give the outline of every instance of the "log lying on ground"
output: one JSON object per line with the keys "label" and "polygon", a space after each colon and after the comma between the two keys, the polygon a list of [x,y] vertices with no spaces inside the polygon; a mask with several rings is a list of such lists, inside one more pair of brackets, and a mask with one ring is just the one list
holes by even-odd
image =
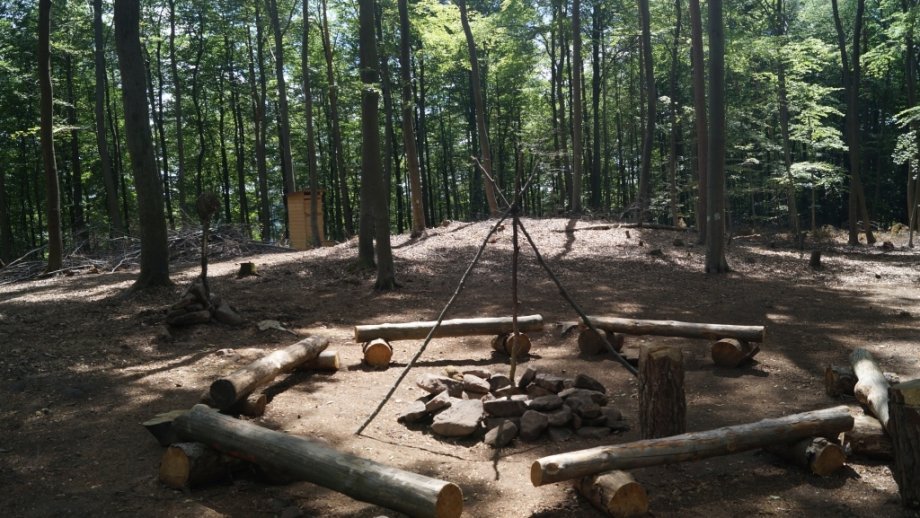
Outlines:
{"label": "log lying on ground", "polygon": [[159,471],[159,480],[168,487],[175,489],[185,489],[229,478],[234,470],[238,469],[243,465],[243,461],[223,454],[201,443],[195,442],[175,443],[167,449],[162,456]]}
{"label": "log lying on ground", "polygon": [[878,420],[871,416],[862,414],[860,409],[860,413],[854,417],[854,425],[852,429],[840,434],[840,442],[849,455],[880,460],[889,460],[893,458],[893,446],[890,438]]}
{"label": "log lying on ground", "polygon": [[733,368],[737,367],[743,363],[752,359],[760,350],[759,346],[746,341],[733,338],[722,338],[714,343],[711,349],[711,356],[713,361],[717,366],[729,368]]}
{"label": "log lying on ground", "polygon": [[895,384],[889,390],[890,421],[888,427],[894,448],[895,464],[892,471],[898,485],[903,507],[920,508],[920,379]]}
{"label": "log lying on ground", "polygon": [[511,333],[504,334],[497,335],[491,340],[492,349],[500,353],[511,355],[514,351],[514,347],[517,346],[518,350],[516,354],[520,356],[527,355],[531,349],[532,343],[527,334],[523,333],[519,333],[513,338]]}
{"label": "log lying on ground", "polygon": [[[432,321],[422,321],[418,322],[392,323],[354,326],[355,342],[363,343],[378,338],[388,340],[425,339],[436,322]],[[495,335],[507,333],[512,333],[512,317],[499,317],[497,318],[479,318],[444,320],[435,332],[434,337],[450,337],[476,335]],[[518,316],[518,332],[538,332],[543,330],[543,319],[541,315]]]}
{"label": "log lying on ground", "polygon": [[828,476],[843,467],[846,457],[844,450],[840,445],[821,437],[803,439],[793,443],[770,445],[763,449],[795,465],[808,470],[813,473],[820,476]]}
{"label": "log lying on ground", "polygon": [[860,347],[851,353],[850,361],[858,381],[854,387],[854,393],[857,399],[869,408],[886,430],[888,429],[889,414],[888,403],[888,392],[889,384],[869,351]]}
{"label": "log lying on ground", "polygon": [[[854,389],[857,382],[857,376],[853,369],[852,365],[830,365],[825,368],[825,379],[824,379],[826,394],[832,397],[849,396],[854,396]],[[889,385],[892,385],[900,382],[900,378],[897,374],[890,372],[882,372]]]}
{"label": "log lying on ground", "polygon": [[210,396],[213,403],[220,409],[228,409],[252,392],[258,387],[269,382],[281,373],[288,372],[317,357],[328,345],[328,338],[316,336],[307,338],[285,348],[269,354],[259,359],[227,376],[214,381],[210,387]]}
{"label": "log lying on ground", "polygon": [[588,316],[590,320],[597,328],[614,332],[633,335],[650,335],[693,338],[705,338],[709,339],[734,338],[750,342],[763,342],[765,338],[765,328],[761,326],[747,326],[694,323],[669,320],[647,320],[597,316]]}
{"label": "log lying on ground", "polygon": [[167,446],[178,441],[178,437],[173,427],[174,420],[179,416],[188,412],[186,408],[181,410],[175,410],[157,415],[142,424],[157,440],[161,446]]}
{"label": "log lying on ground", "polygon": [[[225,409],[220,412],[230,415],[241,415],[252,418],[263,417],[269,400],[268,395],[263,394],[251,394]],[[200,403],[216,408],[220,408],[213,402],[209,389],[202,394],[200,399]]]}
{"label": "log lying on ground", "polygon": [[610,470],[635,468],[683,462],[736,453],[778,443],[786,443],[809,437],[840,433],[853,427],[853,419],[845,405],[831,408],[813,411],[750,423],[656,439],[649,439],[617,445],[599,447],[544,457],[534,462],[531,469],[531,480],[534,486],[582,477]]}
{"label": "log lying on ground", "polygon": [[291,475],[300,480],[308,481],[345,494],[353,498],[385,507],[413,516],[424,517],[460,517],[463,508],[462,491],[454,484],[381,464],[348,453],[336,451],[328,446],[306,439],[263,428],[251,423],[227,417],[203,405],[196,405],[189,413],[177,419],[175,425],[180,435],[187,440],[202,442],[227,453]]}
{"label": "log lying on ground", "polygon": [[392,346],[386,340],[377,338],[362,345],[364,361],[370,366],[380,368],[388,367],[393,354]]}
{"label": "log lying on ground", "polygon": [[[578,344],[580,352],[586,355],[591,356],[609,352],[599,334],[593,331],[588,327],[579,323],[579,329]],[[606,339],[614,348],[617,352],[621,352],[624,344],[624,336],[610,331],[602,331]]]}
{"label": "log lying on ground", "polygon": [[303,364],[300,368],[304,370],[337,371],[341,365],[341,360],[339,351],[335,350],[324,350],[314,359]]}
{"label": "log lying on ground", "polygon": [[576,490],[600,510],[616,518],[630,518],[648,515],[648,497],[645,488],[634,479],[632,475],[624,471],[611,471],[599,475],[584,477],[575,484]]}

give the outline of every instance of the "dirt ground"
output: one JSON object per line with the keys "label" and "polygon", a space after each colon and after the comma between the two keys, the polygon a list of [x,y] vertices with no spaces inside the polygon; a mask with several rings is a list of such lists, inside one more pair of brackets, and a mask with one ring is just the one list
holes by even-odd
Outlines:
{"label": "dirt ground", "polygon": [[[0,277],[0,516],[269,516],[392,517],[400,515],[308,483],[273,485],[246,476],[185,492],[167,489],[156,481],[162,449],[139,423],[158,413],[192,406],[212,380],[267,352],[312,334],[325,334],[342,356],[344,367],[334,374],[294,373],[272,389],[274,397],[259,425],[325,442],[360,456],[454,482],[463,489],[466,517],[602,517],[566,483],[533,488],[529,479],[530,463],[544,455],[637,439],[637,381],[613,360],[579,358],[575,336],[562,337],[552,323],[577,319],[527,247],[521,252],[520,314],[540,313],[549,326],[536,337],[528,365],[564,376],[582,372],[601,380],[634,429],[602,440],[516,442],[498,452],[475,440],[447,440],[397,424],[395,415],[423,393],[413,383],[419,374],[475,366],[507,373],[507,358],[492,355],[489,337],[436,339],[363,436],[353,434],[380,401],[422,341],[395,342],[394,365],[382,372],[365,368],[351,328],[356,324],[436,319],[489,229],[489,223],[452,223],[415,240],[395,235],[393,245],[401,290],[383,294],[372,290],[374,275],[349,267],[357,254],[356,240],[314,251],[264,254],[211,263],[211,289],[231,302],[250,323],[238,329],[216,324],[169,330],[164,324],[165,310],[199,272],[194,262],[173,265],[174,288],[141,295],[126,295],[137,269],[5,284]],[[733,370],[713,368],[706,340],[630,336],[627,350],[649,340],[679,346],[685,355],[688,431],[738,424],[841,404],[824,394],[822,376],[825,365],[845,363],[850,349],[868,347],[884,369],[907,379],[920,377],[920,340],[916,331],[920,307],[920,263],[918,253],[906,247],[907,235],[880,235],[896,248],[847,247],[842,233],[825,246],[822,271],[808,268],[808,259],[784,235],[735,236],[728,249],[729,275],[703,274],[704,251],[692,233],[607,227],[564,232],[566,228],[598,227],[604,222],[558,219],[526,220],[525,226],[568,291],[588,313],[731,324],[764,324],[768,337],[753,365]],[[633,472],[649,492],[652,517],[814,516],[823,517],[920,516],[902,509],[888,465],[854,460],[832,477],[818,478],[760,451]],[[448,318],[511,315],[511,225],[487,249]],[[256,262],[261,276],[236,279],[237,265],[244,261]],[[257,329],[257,321],[278,320],[291,332]]]}

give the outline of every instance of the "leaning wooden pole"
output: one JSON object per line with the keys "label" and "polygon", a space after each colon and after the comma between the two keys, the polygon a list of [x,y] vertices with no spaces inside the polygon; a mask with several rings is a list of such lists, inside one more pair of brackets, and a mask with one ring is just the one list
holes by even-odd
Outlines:
{"label": "leaning wooden pole", "polygon": [[189,413],[177,419],[174,426],[184,439],[201,442],[227,453],[285,473],[300,480],[308,481],[347,495],[353,498],[391,509],[415,517],[455,518],[461,516],[463,505],[461,489],[455,484],[385,465],[347,453],[338,451],[320,443],[268,429],[223,415],[203,405],[196,405]]}
{"label": "leaning wooden pole", "polygon": [[[513,317],[488,317],[486,318],[470,318],[446,320],[441,321],[432,335],[434,338],[476,335],[495,335],[513,332],[514,324]],[[361,343],[370,341],[378,338],[390,341],[401,340],[422,339],[427,337],[437,322],[433,321],[419,321],[415,322],[360,325],[354,327],[355,341]],[[517,317],[519,331],[526,332],[538,332],[543,330],[544,323],[541,315],[537,314]]]}
{"label": "leaning wooden pole", "polygon": [[623,318],[600,316],[588,316],[589,320],[598,328],[613,332],[634,335],[648,335],[712,339],[733,338],[750,342],[763,342],[765,338],[765,326],[752,326],[730,325],[685,322],[670,320],[652,320]]}
{"label": "leaning wooden pole", "polygon": [[534,462],[531,469],[531,482],[536,486],[577,478],[612,470],[620,470],[697,460],[716,456],[732,454],[763,447],[771,444],[792,442],[802,438],[835,434],[848,430],[853,426],[853,419],[845,405],[831,408],[813,411],[747,424],[726,427],[700,432],[692,432],[675,436],[593,448],[543,457]]}

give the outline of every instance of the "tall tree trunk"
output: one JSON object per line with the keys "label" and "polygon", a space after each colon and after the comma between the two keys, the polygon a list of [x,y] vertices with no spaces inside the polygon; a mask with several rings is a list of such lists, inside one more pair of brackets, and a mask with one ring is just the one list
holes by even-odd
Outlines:
{"label": "tall tree trunk", "polygon": [[[915,156],[909,163],[907,187],[907,210],[909,226],[909,247],[914,248],[914,234],[920,227],[918,223],[920,219],[920,157]],[[913,24],[909,24],[905,39],[905,55],[907,98],[908,106],[917,106],[916,82],[917,68],[914,40]],[[910,126],[915,136],[915,140],[920,150],[920,122],[913,121]],[[902,10],[905,14],[909,14],[910,10],[916,6],[916,0],[901,0]]]}
{"label": "tall tree trunk", "polygon": [[[168,148],[166,140],[164,117],[164,106],[163,97],[164,83],[162,69],[161,50],[162,52],[162,40],[158,40],[156,48],[157,74],[157,82],[156,113],[154,119],[156,132],[159,143],[162,163],[164,191],[164,198],[167,218],[170,229],[175,229],[175,222],[173,214]],[[153,103],[150,108],[153,110]]]}
{"label": "tall tree trunk", "polygon": [[867,212],[864,192],[860,175],[861,159],[859,120],[859,92],[861,76],[860,56],[861,52],[861,37],[865,4],[865,0],[857,0],[853,39],[852,62],[848,58],[844,31],[839,13],[837,0],[832,0],[832,7],[838,39],[838,47],[841,55],[844,89],[847,103],[845,131],[850,169],[849,209],[849,230],[848,245],[859,245],[859,237],[858,220],[862,219],[867,244],[873,244],[875,240]]}
{"label": "tall tree trunk", "polygon": [[316,154],[317,154],[314,131],[313,114],[312,82],[310,78],[309,51],[309,15],[308,0],[303,0],[302,7],[302,52],[301,56],[303,89],[305,101],[305,118],[306,128],[308,181],[311,194],[310,210],[311,232],[311,246],[319,248],[322,244],[320,236],[318,204],[320,196]]}
{"label": "tall tree trunk", "polygon": [[601,96],[601,87],[603,80],[601,62],[601,40],[603,36],[602,15],[602,1],[594,0],[592,11],[592,113],[593,132],[594,136],[592,143],[592,166],[590,180],[591,189],[590,206],[592,210],[599,211],[602,203],[601,170],[601,110],[600,106]]}
{"label": "tall tree trunk", "polygon": [[698,233],[698,244],[705,244],[707,240],[708,182],[708,151],[709,145],[706,101],[702,27],[700,4],[699,0],[689,0],[689,12],[691,27],[691,54],[695,123],[697,146],[698,195],[697,201],[696,218]]}
{"label": "tall tree trunk", "polygon": [[[272,234],[272,220],[268,189],[268,179],[266,157],[266,145],[267,125],[265,116],[266,88],[264,65],[264,53],[262,31],[261,14],[258,0],[255,4],[256,32],[256,58],[253,57],[253,47],[251,39],[251,33],[247,33],[248,37],[250,83],[252,91],[255,132],[256,152],[256,159],[259,193],[259,212],[262,242],[270,242]],[[254,63],[257,59],[259,66],[259,75],[257,80]]]}
{"label": "tall tree trunk", "polygon": [[105,116],[106,75],[105,64],[105,55],[102,16],[102,0],[93,0],[93,11],[95,90],[95,131],[97,148],[100,158],[101,177],[104,183],[106,207],[110,225],[110,237],[124,234],[123,222],[118,207],[118,198],[114,172],[109,153],[106,135]]}
{"label": "tall tree trunk", "polygon": [[131,220],[125,178],[120,132],[117,113],[117,104],[112,101],[112,90],[114,90],[114,71],[112,80],[107,81],[106,98],[106,104],[108,125],[111,130],[111,136],[114,149],[113,166],[114,164],[114,180],[120,184],[119,188],[122,214],[125,225],[125,232],[130,234],[130,222]]}
{"label": "tall tree trunk", "polygon": [[205,49],[204,32],[205,28],[204,13],[198,12],[199,26],[196,36],[197,44],[196,56],[192,69],[192,97],[195,114],[196,126],[198,138],[198,152],[196,160],[195,189],[195,201],[199,198],[203,192],[204,170],[204,159],[207,151],[205,142],[204,119],[201,106],[201,86],[199,80],[199,74],[203,55]]}
{"label": "tall tree trunk", "polygon": [[139,3],[129,0],[114,0],[115,40],[121,74],[126,130],[126,140],[131,158],[132,169],[137,197],[141,244],[140,274],[134,286],[135,289],[171,285],[169,277],[169,255],[167,243],[167,233],[162,192],[154,158],[153,144],[145,95],[146,88],[139,34]]}
{"label": "tall tree trunk", "polygon": [[388,195],[384,185],[380,162],[380,148],[378,106],[379,100],[378,86],[379,79],[377,49],[374,27],[374,0],[359,0],[359,37],[360,73],[362,84],[362,185],[368,186],[362,189],[362,194],[367,194],[361,202],[371,204],[374,218],[377,264],[377,276],[375,290],[390,290],[397,287],[391,246],[387,200]]}
{"label": "tall tree trunk", "polygon": [[275,62],[276,80],[278,92],[278,104],[280,123],[279,131],[281,154],[281,161],[284,201],[286,206],[286,195],[296,190],[296,184],[293,169],[293,162],[291,148],[291,136],[286,81],[284,74],[284,45],[276,0],[268,0],[269,13],[273,30],[275,49]]}
{"label": "tall tree trunk", "polygon": [[340,201],[346,236],[352,236],[355,232],[352,210],[349,199],[348,176],[345,166],[342,136],[339,122],[338,99],[338,93],[333,66],[333,53],[331,45],[327,11],[327,0],[321,0],[321,4],[323,21],[322,38],[326,63],[326,70],[332,134],[331,135],[334,158],[339,180]]}
{"label": "tall tree trunk", "polygon": [[[479,139],[480,153],[480,162],[485,174],[492,176],[492,159],[486,123],[486,117],[482,93],[482,87],[480,75],[480,69],[475,42],[469,23],[465,0],[455,0],[460,11],[461,21],[466,38],[471,68],[471,77],[473,101],[476,115],[476,125]],[[494,184],[489,178],[483,177],[487,202],[491,217],[497,217],[499,213]]]}
{"label": "tall tree trunk", "polygon": [[178,60],[176,54],[176,23],[175,0],[168,0],[170,26],[169,43],[170,65],[173,84],[173,99],[176,134],[177,168],[176,181],[178,192],[178,203],[181,216],[184,221],[191,213],[191,207],[189,203],[187,188],[185,150],[183,130],[182,82],[178,72]]}
{"label": "tall tree trunk", "polygon": [[573,183],[571,204],[572,210],[575,214],[581,213],[582,209],[581,199],[582,195],[582,172],[584,160],[583,151],[583,134],[582,71],[581,0],[573,0],[572,11],[573,53],[573,82],[572,86],[573,96],[573,117],[572,122],[573,144]]}
{"label": "tall tree trunk", "polygon": [[233,58],[234,54],[231,49],[229,57],[231,107],[234,118],[234,148],[236,164],[237,195],[239,207],[239,222],[246,236],[251,238],[251,231],[249,215],[249,207],[247,193],[247,184],[245,162],[245,129],[239,92],[235,82],[234,63]]}
{"label": "tall tree trunk", "polygon": [[724,173],[725,153],[725,101],[724,56],[725,46],[722,7],[722,0],[710,0],[709,7],[710,89],[710,106],[711,124],[709,136],[708,208],[707,213],[707,236],[705,269],[706,273],[723,273],[729,271],[724,252],[725,177]]}
{"label": "tall tree trunk", "polygon": [[679,218],[678,205],[677,173],[678,165],[678,136],[680,132],[677,113],[680,108],[677,101],[678,91],[678,72],[679,62],[678,57],[679,53],[682,12],[681,0],[675,0],[675,22],[673,44],[671,51],[671,66],[669,90],[670,103],[669,112],[670,133],[669,138],[669,168],[668,172],[669,182],[669,205],[672,225],[677,226]]}
{"label": "tall tree trunk", "polygon": [[13,246],[10,199],[7,194],[6,185],[6,168],[0,168],[0,262],[4,263],[10,261],[13,255]]}
{"label": "tall tree trunk", "polygon": [[398,0],[398,6],[400,22],[400,67],[402,110],[402,128],[408,176],[410,185],[412,220],[412,237],[419,237],[425,232],[425,219],[423,211],[418,151],[416,147],[414,120],[414,106],[412,100],[410,42],[411,38],[407,4],[407,0]]}
{"label": "tall tree trunk", "polygon": [[785,12],[785,0],[775,0],[774,18],[775,32],[780,41],[776,60],[778,87],[778,95],[780,126],[781,133],[785,178],[787,184],[787,202],[789,209],[790,226],[797,240],[800,232],[799,219],[798,215],[794,180],[791,170],[792,161],[789,134],[789,114],[786,81],[786,67],[783,52],[785,45],[785,40],[787,24]]}
{"label": "tall tree trunk", "polygon": [[657,97],[655,85],[653,54],[651,46],[649,0],[639,0],[641,31],[642,58],[644,69],[646,110],[645,115],[645,126],[643,131],[642,152],[642,160],[639,181],[639,223],[646,221],[650,203],[650,181],[652,153],[654,142]]}
{"label": "tall tree trunk", "polygon": [[[394,124],[393,87],[388,58],[384,52],[379,56],[379,66],[381,77],[381,89],[384,107],[384,142],[381,150],[384,184],[387,191],[388,203],[392,200],[393,190],[394,165],[396,162],[393,150],[396,146]],[[381,4],[375,1],[375,28],[378,41],[384,41],[382,18],[383,14]],[[396,178],[400,176],[397,171]],[[397,204],[400,201],[397,196]]]}
{"label": "tall tree trunk", "polygon": [[427,116],[426,98],[427,92],[425,78],[425,65],[424,56],[420,47],[416,54],[416,61],[418,65],[418,71],[417,106],[416,110],[417,116],[416,136],[419,159],[419,167],[422,186],[424,212],[426,216],[425,224],[430,224],[436,220],[436,205],[434,201],[434,184],[431,180],[431,170],[426,120]]}
{"label": "tall tree trunk", "polygon": [[46,271],[51,272],[61,270],[63,261],[63,241],[61,225],[61,205],[57,167],[55,157],[53,135],[53,97],[51,77],[50,33],[51,23],[51,0],[39,0],[38,53],[38,71],[41,96],[40,110],[41,114],[40,135],[44,168],[48,240],[48,257]]}
{"label": "tall tree trunk", "polygon": [[72,232],[75,240],[82,238],[86,232],[83,202],[82,166],[80,156],[79,132],[76,105],[77,101],[74,94],[73,81],[73,66],[71,57],[68,53],[66,59],[68,102],[68,123],[71,127],[71,137],[70,141],[71,151],[71,189],[73,204],[73,225]]}
{"label": "tall tree trunk", "polygon": [[218,121],[219,149],[221,161],[221,187],[224,209],[224,221],[229,224],[232,220],[231,203],[231,186],[228,155],[226,148],[226,125],[225,120],[226,116],[225,93],[225,74],[228,74],[228,78],[232,83],[231,50],[231,45],[229,41],[229,37],[225,34],[224,39],[224,52],[225,50],[224,62],[219,72],[218,98],[219,100],[218,104],[219,120]]}

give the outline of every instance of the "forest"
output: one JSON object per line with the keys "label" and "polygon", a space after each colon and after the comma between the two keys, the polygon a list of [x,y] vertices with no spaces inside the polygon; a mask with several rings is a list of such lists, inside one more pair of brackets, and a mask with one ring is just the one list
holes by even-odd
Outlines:
{"label": "forest", "polygon": [[[357,3],[333,1],[141,1],[138,37],[145,104],[160,198],[153,209],[172,231],[196,223],[194,204],[201,193],[216,193],[220,203],[214,222],[261,241],[286,243],[285,194],[298,190],[323,191],[323,236],[335,242],[357,235],[372,202],[363,200],[362,89],[368,84],[382,100],[375,133],[380,141],[372,159],[382,168],[385,219],[392,233],[418,232],[447,220],[476,220],[499,214],[494,189],[511,195],[521,185],[520,212],[537,217],[571,214],[693,226],[705,240],[707,212],[724,212],[727,231],[771,226],[813,234],[825,225],[850,229],[850,244],[859,242],[856,234],[897,225],[916,227],[917,169],[916,50],[913,33],[918,9],[915,1],[742,0],[726,4],[693,0],[623,2],[619,0],[377,1],[373,6],[374,78],[362,84]],[[119,69],[112,6],[103,1],[3,2],[0,6],[0,136],[0,260],[8,262],[29,252],[53,255],[56,242],[67,251],[111,248],[125,236],[139,236],[143,200],[131,168],[123,70]],[[48,87],[36,88],[41,70],[49,70]],[[39,30],[40,7],[46,10],[46,32]],[[43,91],[49,96],[49,113],[42,112]],[[725,136],[708,142],[716,129]]]}

